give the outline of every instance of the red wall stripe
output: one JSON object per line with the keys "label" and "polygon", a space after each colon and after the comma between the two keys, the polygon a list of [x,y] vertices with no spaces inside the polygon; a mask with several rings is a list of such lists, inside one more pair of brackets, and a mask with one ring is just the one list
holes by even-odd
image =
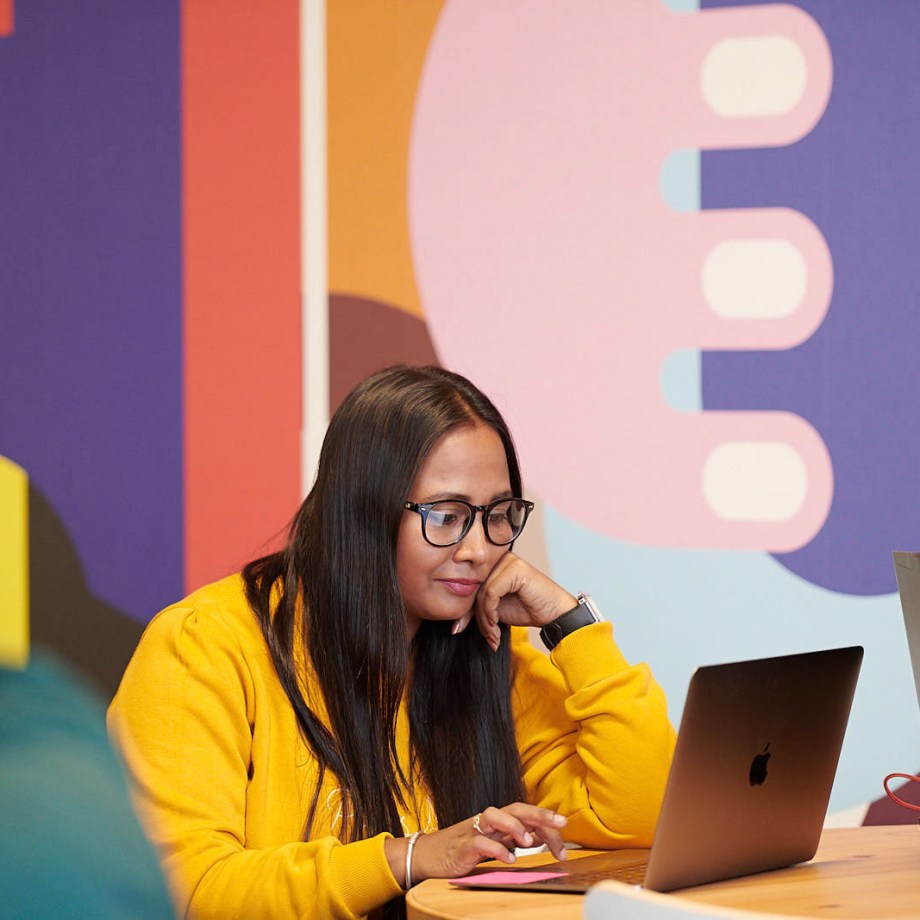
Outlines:
{"label": "red wall stripe", "polygon": [[11,35],[14,29],[14,0],[0,0],[0,37]]}
{"label": "red wall stripe", "polygon": [[299,449],[301,417],[299,111],[299,17],[297,0],[217,2],[185,0],[182,4],[182,118],[185,453],[185,540],[186,586],[190,589],[238,568],[256,553],[292,516],[300,497]]}

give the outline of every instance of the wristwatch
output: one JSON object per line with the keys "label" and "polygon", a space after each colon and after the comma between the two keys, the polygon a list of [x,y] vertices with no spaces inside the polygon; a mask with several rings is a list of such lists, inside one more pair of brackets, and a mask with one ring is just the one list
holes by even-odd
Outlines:
{"label": "wristwatch", "polygon": [[569,634],[591,623],[602,622],[604,618],[590,595],[581,592],[576,595],[577,601],[576,606],[545,626],[540,631],[540,637],[547,649],[552,650]]}

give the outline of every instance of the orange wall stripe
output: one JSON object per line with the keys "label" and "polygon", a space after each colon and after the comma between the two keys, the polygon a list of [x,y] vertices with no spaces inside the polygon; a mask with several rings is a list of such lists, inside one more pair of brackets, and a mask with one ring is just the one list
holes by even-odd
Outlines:
{"label": "orange wall stripe", "polygon": [[239,0],[231,3],[184,0],[181,11],[184,343],[185,582],[189,589],[240,568],[292,517],[300,498],[299,444],[301,417],[299,111],[299,13],[297,0]]}
{"label": "orange wall stripe", "polygon": [[328,109],[329,291],[387,303],[418,317],[423,312],[415,281],[408,224],[408,158],[413,114],[418,85],[431,37],[443,6],[443,0],[418,0],[396,3],[368,3],[363,0],[336,0],[327,4],[328,40]]}

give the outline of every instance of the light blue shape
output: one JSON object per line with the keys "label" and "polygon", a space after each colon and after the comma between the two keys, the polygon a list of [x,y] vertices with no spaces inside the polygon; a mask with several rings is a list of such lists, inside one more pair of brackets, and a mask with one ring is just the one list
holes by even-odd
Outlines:
{"label": "light blue shape", "polygon": [[673,152],[663,162],[659,176],[659,190],[662,198],[669,207],[678,212],[694,212],[700,210],[701,196],[700,161],[700,152],[696,149],[681,149]]}
{"label": "light blue shape", "polygon": [[617,641],[630,662],[647,661],[668,695],[670,715],[675,725],[679,722],[691,673],[699,665],[858,644],[865,647],[865,656],[829,809],[839,811],[867,803],[883,796],[882,777],[893,771],[915,772],[920,766],[920,717],[897,593],[872,598],[843,595],[813,585],[788,570],[764,552],[645,548],[598,535],[545,507],[547,542],[553,577],[572,591],[589,591],[614,625]]}
{"label": "light blue shape", "polygon": [[670,407],[676,411],[689,413],[702,411],[701,378],[701,355],[698,349],[683,349],[671,353],[662,364],[660,379],[660,386],[663,397]]}
{"label": "light blue shape", "polygon": [[674,12],[683,13],[696,12],[700,9],[698,0],[663,0],[664,6]]}

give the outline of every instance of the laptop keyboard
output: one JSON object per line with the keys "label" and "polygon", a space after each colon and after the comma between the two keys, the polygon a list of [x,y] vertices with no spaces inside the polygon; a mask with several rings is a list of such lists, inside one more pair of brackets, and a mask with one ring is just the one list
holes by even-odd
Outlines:
{"label": "laptop keyboard", "polygon": [[608,874],[607,877],[630,884],[634,884],[638,885],[643,882],[646,871],[646,865],[638,865],[630,867],[623,867],[623,869],[612,875]]}
{"label": "laptop keyboard", "polygon": [[570,885],[573,880],[589,885],[611,880],[625,883],[638,885],[642,883],[646,869],[646,864],[639,864],[614,868],[608,867],[602,869],[580,871],[558,877],[541,880],[541,886]]}

